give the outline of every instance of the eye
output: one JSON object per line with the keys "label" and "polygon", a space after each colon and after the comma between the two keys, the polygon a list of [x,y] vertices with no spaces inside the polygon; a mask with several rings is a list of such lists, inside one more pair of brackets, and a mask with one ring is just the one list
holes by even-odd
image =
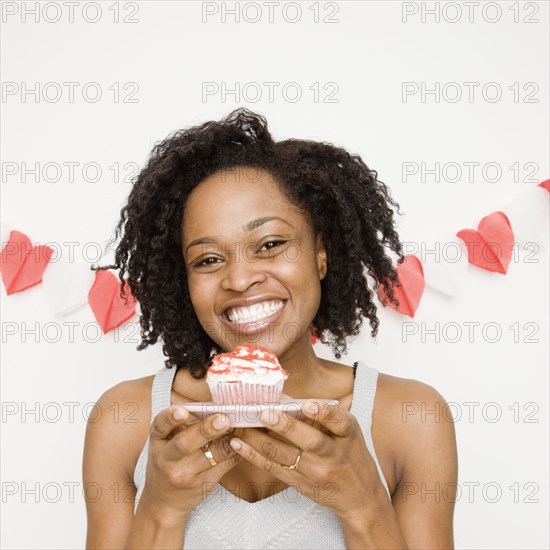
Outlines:
{"label": "eye", "polygon": [[278,246],[285,243],[287,241],[283,240],[270,240],[272,241],[268,241],[261,246],[263,247],[260,247],[260,250],[266,246],[270,244],[271,244],[275,245],[269,248],[268,247],[268,251],[272,250]]}
{"label": "eye", "polygon": [[219,258],[213,257],[208,257],[194,264],[195,267],[210,266],[214,265],[214,263],[209,263],[210,260],[219,260]]}

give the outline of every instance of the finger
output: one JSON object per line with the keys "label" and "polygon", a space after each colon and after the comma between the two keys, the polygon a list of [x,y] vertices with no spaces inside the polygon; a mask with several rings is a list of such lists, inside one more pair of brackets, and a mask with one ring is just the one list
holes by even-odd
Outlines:
{"label": "finger", "polygon": [[184,468],[194,475],[198,475],[225,463],[229,462],[228,466],[233,467],[236,463],[234,458],[239,457],[238,462],[241,458],[231,446],[229,442],[233,435],[227,434],[209,443],[208,447],[216,464],[211,464],[205,452],[202,448],[191,453],[185,456],[185,460],[182,462]]}
{"label": "finger", "polygon": [[189,455],[200,449],[202,445],[217,439],[231,430],[230,418],[226,415],[221,414],[209,415],[206,419],[190,423],[190,425],[178,433],[169,441],[168,452],[168,457],[174,460],[178,460],[184,455]]}
{"label": "finger", "polygon": [[329,435],[322,432],[314,427],[287,414],[272,410],[263,411],[260,421],[271,430],[284,438],[302,450],[322,456],[330,454],[332,450],[333,443]]}
{"label": "finger", "polygon": [[338,404],[335,405],[321,401],[313,400],[307,400],[302,407],[302,412],[331,433],[341,437],[345,437],[352,434],[356,425],[356,420],[353,415]]}
{"label": "finger", "polygon": [[266,458],[281,464],[289,465],[295,462],[299,450],[295,445],[279,438],[280,436],[275,432],[265,432],[260,429],[252,429],[243,430],[241,434],[233,433],[233,435],[249,444],[260,452]]}
{"label": "finger", "polygon": [[207,458],[202,450],[196,451],[188,455],[182,456],[174,464],[175,471],[180,473],[183,478],[193,480],[202,475],[202,480],[205,484],[203,488],[205,495],[214,489],[217,482],[224,474],[242,461],[242,457],[230,447],[229,440],[233,435],[227,434],[209,445],[211,451],[215,458],[216,464],[212,465]]}
{"label": "finger", "polygon": [[[269,473],[273,476],[288,484],[292,482],[296,483],[297,479],[303,479],[302,475],[296,471],[283,468],[281,464],[264,456],[260,453],[252,446],[247,443],[243,440],[235,437],[232,437],[230,441],[231,446],[244,459],[250,462],[259,468]],[[296,458],[295,456],[291,463],[295,463]]]}
{"label": "finger", "polygon": [[196,416],[189,412],[184,406],[178,405],[173,405],[168,408],[163,410],[156,415],[153,420],[150,427],[150,437],[154,440],[161,440],[168,439],[182,426],[199,420]]}
{"label": "finger", "polygon": [[[212,491],[215,487],[217,482],[229,471],[244,460],[237,452],[233,451],[233,454],[225,460],[213,466],[208,463],[204,468],[200,470],[202,477],[205,483],[202,489],[208,489],[209,485]],[[206,492],[211,492],[207,490]]]}

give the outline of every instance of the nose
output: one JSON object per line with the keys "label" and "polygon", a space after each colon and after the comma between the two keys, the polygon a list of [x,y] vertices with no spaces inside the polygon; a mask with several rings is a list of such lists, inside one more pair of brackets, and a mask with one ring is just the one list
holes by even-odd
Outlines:
{"label": "nose", "polygon": [[244,292],[253,284],[262,282],[267,278],[261,267],[261,262],[252,260],[244,255],[236,255],[227,260],[227,264],[224,270],[224,275],[220,286],[225,290],[232,290],[238,292]]}

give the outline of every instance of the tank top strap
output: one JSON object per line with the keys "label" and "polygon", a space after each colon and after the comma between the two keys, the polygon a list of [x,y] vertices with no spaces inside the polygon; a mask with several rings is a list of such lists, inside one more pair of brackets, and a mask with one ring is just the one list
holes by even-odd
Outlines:
{"label": "tank top strap", "polygon": [[[171,390],[176,371],[175,366],[169,369],[165,367],[157,371],[153,379],[151,393],[151,417],[150,422],[152,422],[155,416],[161,411],[167,408],[171,405]],[[135,467],[133,477],[134,483],[138,490],[135,501],[134,513],[137,507],[145,481],[149,442],[149,437],[148,437],[142,450]]]}
{"label": "tank top strap", "polygon": [[365,364],[363,361],[358,361],[354,364],[355,368],[354,377],[355,378],[353,390],[351,407],[353,413],[358,419],[362,421],[362,425],[370,430],[372,423],[372,417],[376,392],[379,372],[378,370]]}
{"label": "tank top strap", "polygon": [[362,361],[358,361],[356,369],[352,400],[350,411],[357,419],[362,429],[363,435],[368,449],[375,462],[382,483],[391,499],[391,495],[386,481],[375,452],[371,431],[374,405],[377,387],[379,371],[367,365]]}
{"label": "tank top strap", "polygon": [[151,422],[157,414],[163,410],[171,406],[171,392],[173,383],[177,369],[176,367],[168,368],[164,367],[156,373],[152,383],[151,406]]}

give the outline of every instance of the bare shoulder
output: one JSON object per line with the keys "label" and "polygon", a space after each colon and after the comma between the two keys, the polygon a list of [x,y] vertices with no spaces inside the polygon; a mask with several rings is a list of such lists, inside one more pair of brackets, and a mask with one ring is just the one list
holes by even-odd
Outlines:
{"label": "bare shoulder", "polygon": [[375,445],[380,448],[388,470],[392,471],[395,487],[403,480],[405,472],[418,461],[426,461],[426,449],[429,449],[433,460],[445,460],[456,463],[456,447],[454,423],[445,399],[435,388],[425,383],[412,379],[402,378],[380,373],[379,375],[373,414],[372,432]]}
{"label": "bare shoulder", "polygon": [[411,411],[416,408],[426,410],[427,404],[438,402],[443,407],[446,403],[444,397],[433,387],[417,380],[397,377],[382,373],[379,373],[378,380],[375,407],[384,407],[386,413],[389,406],[391,411],[397,410],[402,411]]}
{"label": "bare shoulder", "polygon": [[154,375],[141,378],[123,381],[106,390],[98,399],[88,422],[86,433],[86,447],[91,448],[89,452],[113,453],[112,459],[118,462],[119,467],[129,480],[133,481],[133,471],[148,436],[150,426],[151,408],[151,392]]}

